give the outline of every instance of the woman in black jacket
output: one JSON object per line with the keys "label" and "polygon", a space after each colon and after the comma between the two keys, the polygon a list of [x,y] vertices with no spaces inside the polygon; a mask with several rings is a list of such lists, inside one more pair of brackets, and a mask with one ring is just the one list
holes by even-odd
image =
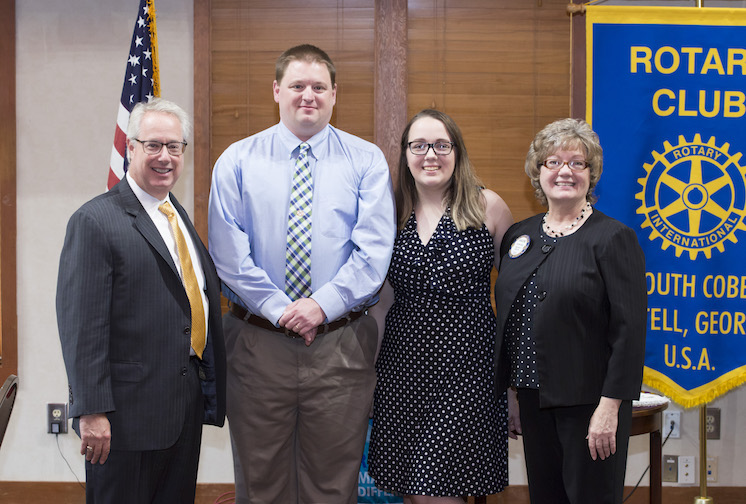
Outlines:
{"label": "woman in black jacket", "polygon": [[597,136],[584,120],[564,119],[550,124],[537,134],[528,152],[525,168],[539,201],[548,206],[548,211],[517,223],[507,231],[502,242],[499,274],[495,289],[498,319],[496,354],[500,376],[499,392],[509,385],[513,398],[517,394],[518,407],[511,410],[511,428],[523,435],[531,502],[556,504],[621,503],[623,490],[632,401],[640,396],[646,329],[646,293],[644,256],[632,229],[595,209],[593,190],[602,173],[602,150]]}

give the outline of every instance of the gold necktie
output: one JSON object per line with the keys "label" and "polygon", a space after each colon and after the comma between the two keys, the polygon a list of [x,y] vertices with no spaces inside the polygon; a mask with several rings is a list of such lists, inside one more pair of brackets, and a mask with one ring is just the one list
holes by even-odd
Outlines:
{"label": "gold necktie", "polygon": [[166,215],[172,230],[175,241],[181,267],[183,281],[190,305],[192,318],[191,331],[191,345],[198,357],[202,359],[202,354],[205,347],[206,338],[205,316],[202,297],[185,238],[178,224],[176,213],[168,201],[159,206],[159,211]]}

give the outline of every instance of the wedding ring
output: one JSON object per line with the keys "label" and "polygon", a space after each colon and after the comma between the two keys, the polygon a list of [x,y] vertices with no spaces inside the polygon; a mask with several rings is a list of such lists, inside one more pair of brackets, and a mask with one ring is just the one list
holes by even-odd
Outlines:
{"label": "wedding ring", "polygon": [[300,324],[296,324],[295,328],[294,326],[294,331],[297,332],[300,327]]}
{"label": "wedding ring", "polygon": [[93,447],[91,446],[87,446],[86,449],[88,451],[93,451]]}

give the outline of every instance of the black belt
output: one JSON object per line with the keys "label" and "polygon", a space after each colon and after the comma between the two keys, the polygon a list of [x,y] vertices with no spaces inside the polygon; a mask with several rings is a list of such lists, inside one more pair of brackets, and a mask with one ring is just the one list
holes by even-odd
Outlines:
{"label": "black belt", "polygon": [[[287,336],[293,338],[302,338],[301,335],[286,328],[276,326],[264,318],[251,314],[244,308],[234,303],[230,303],[230,312],[237,317],[252,325],[275,332],[283,333]],[[346,316],[333,322],[318,326],[317,330],[317,334],[321,334],[339,329],[356,320],[362,316],[364,312],[361,311],[357,312],[351,312]]]}

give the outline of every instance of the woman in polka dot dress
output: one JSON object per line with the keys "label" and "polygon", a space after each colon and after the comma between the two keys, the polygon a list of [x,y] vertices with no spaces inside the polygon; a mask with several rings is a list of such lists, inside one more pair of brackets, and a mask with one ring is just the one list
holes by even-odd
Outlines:
{"label": "woman in polka dot dress", "polygon": [[387,282],[382,290],[380,302],[371,310],[384,334],[377,365],[378,380],[375,395],[373,426],[368,457],[369,473],[380,488],[403,495],[406,503],[463,503],[461,496],[494,494],[507,485],[507,412],[505,396],[495,397],[494,353],[495,317],[490,300],[490,275],[503,235],[513,220],[506,203],[493,191],[482,189],[469,161],[460,130],[450,117],[436,110],[424,110],[413,117],[402,134],[397,201],[399,228]]}

